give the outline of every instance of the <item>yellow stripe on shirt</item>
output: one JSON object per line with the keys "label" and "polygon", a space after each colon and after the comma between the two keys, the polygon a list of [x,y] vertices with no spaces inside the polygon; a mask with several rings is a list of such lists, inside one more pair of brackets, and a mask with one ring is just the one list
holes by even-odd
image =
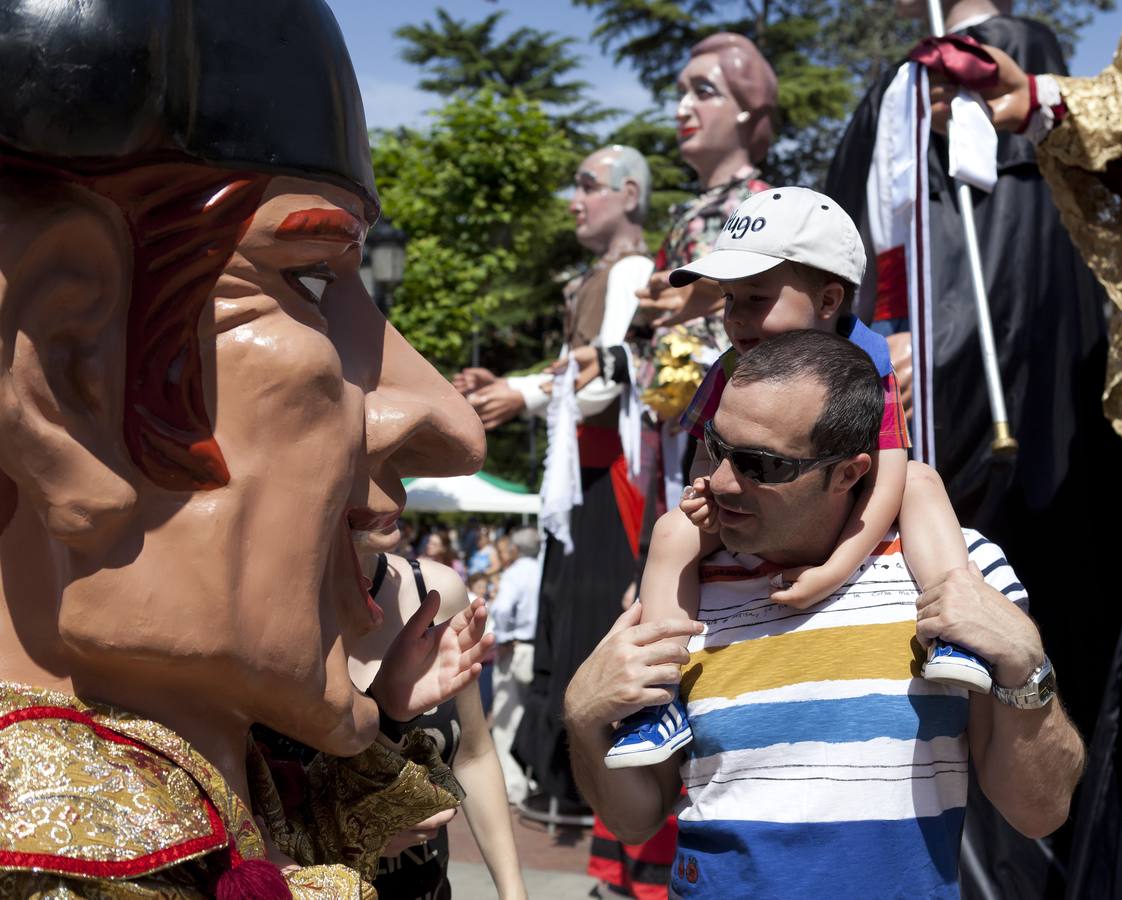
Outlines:
{"label": "yellow stripe on shirt", "polygon": [[795,632],[695,651],[683,674],[682,693],[690,701],[719,697],[731,699],[742,694],[806,682],[860,679],[904,680],[919,676],[919,667],[926,654],[915,638],[915,622],[910,620],[886,624],[858,625]]}

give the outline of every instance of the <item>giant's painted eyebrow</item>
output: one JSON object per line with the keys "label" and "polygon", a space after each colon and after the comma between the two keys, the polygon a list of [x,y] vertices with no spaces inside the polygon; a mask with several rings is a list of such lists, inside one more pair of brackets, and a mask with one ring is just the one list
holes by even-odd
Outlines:
{"label": "giant's painted eyebrow", "polygon": [[338,208],[333,209],[313,208],[290,213],[276,230],[275,237],[284,240],[304,240],[329,241],[361,245],[367,229],[365,223],[350,213]]}

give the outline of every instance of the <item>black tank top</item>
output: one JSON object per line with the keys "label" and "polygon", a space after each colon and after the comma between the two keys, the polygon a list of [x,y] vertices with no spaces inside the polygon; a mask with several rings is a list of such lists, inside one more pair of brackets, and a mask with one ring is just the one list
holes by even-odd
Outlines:
{"label": "black tank top", "polygon": [[[409,848],[396,857],[382,857],[379,861],[375,884],[380,900],[448,900],[451,896],[451,888],[446,876],[449,854],[447,831],[443,826],[432,840]],[[421,727],[434,739],[442,760],[450,766],[458,749],[461,727],[456,713],[455,700],[451,699],[409,722],[409,728]],[[410,560],[419,596],[422,601],[428,592],[417,560]],[[385,556],[379,560],[371,592],[372,596],[376,595],[386,574]]]}

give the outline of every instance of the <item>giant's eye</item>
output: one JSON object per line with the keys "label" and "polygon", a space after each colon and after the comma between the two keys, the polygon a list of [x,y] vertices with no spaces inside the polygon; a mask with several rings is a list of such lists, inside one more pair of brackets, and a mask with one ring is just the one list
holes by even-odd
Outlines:
{"label": "giant's eye", "polygon": [[328,287],[337,277],[334,271],[324,263],[320,262],[313,265],[296,269],[290,269],[283,272],[283,276],[288,284],[307,301],[319,306]]}

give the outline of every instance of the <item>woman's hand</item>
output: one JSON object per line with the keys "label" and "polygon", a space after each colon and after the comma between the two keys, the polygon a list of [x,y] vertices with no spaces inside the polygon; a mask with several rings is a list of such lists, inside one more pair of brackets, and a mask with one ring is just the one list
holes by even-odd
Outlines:
{"label": "woman's hand", "polygon": [[405,722],[453,697],[475,680],[481,672],[483,660],[494,642],[494,636],[484,634],[487,615],[484,601],[478,598],[465,609],[439,626],[430,626],[440,608],[440,594],[431,590],[389,647],[369,692],[389,717]]}

